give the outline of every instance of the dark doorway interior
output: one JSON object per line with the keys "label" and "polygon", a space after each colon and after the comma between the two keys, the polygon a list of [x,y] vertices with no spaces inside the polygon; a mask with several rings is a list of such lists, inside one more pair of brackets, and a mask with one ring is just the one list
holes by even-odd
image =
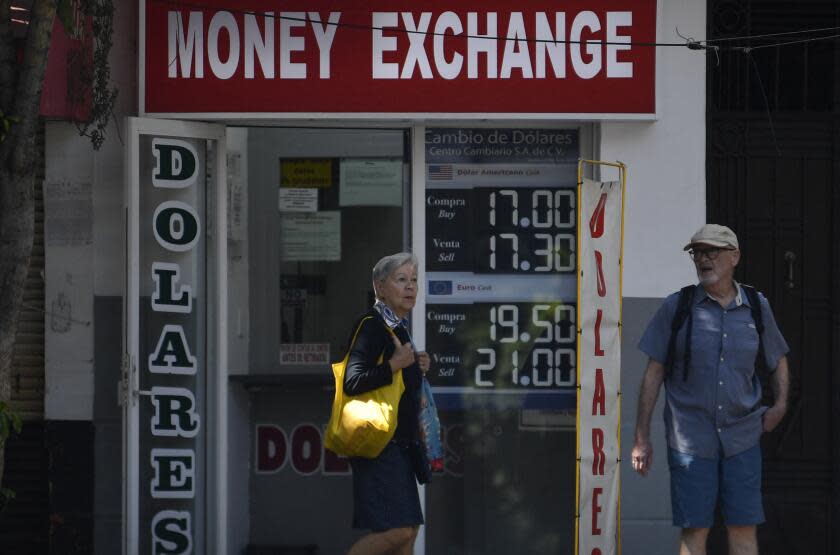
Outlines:
{"label": "dark doorway interior", "polygon": [[[793,45],[759,47],[750,52],[721,50],[719,58],[709,53],[707,109],[707,220],[731,225],[741,240],[743,256],[738,279],[756,286],[767,296],[791,348],[792,383],[788,415],[777,430],[763,437],[765,509],[768,521],[759,528],[760,552],[764,555],[832,553],[840,551],[840,427],[837,416],[840,409],[840,284],[840,225],[834,223],[840,212],[840,43],[836,38]],[[750,36],[840,26],[840,3],[830,0],[802,2],[709,0],[709,38]],[[718,525],[712,534],[709,553],[726,554],[725,532]],[[783,36],[720,44],[763,46],[793,40]]]}

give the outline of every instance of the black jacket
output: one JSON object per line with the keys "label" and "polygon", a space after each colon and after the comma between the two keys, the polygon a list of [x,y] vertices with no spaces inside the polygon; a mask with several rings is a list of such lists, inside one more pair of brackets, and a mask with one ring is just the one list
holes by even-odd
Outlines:
{"label": "black jacket", "polygon": [[[345,372],[344,393],[352,396],[367,392],[392,383],[394,375],[388,363],[395,349],[392,338],[381,315],[372,309],[355,322],[348,338],[348,344],[363,318],[372,316],[363,322],[355,341],[352,346]],[[419,394],[421,382],[421,372],[416,362],[402,371],[405,390],[398,406],[398,423],[394,438],[399,443],[410,443],[419,440],[418,414],[419,410]],[[405,328],[399,326],[393,331],[404,345],[409,342],[409,334]],[[381,355],[382,363],[377,365]]]}

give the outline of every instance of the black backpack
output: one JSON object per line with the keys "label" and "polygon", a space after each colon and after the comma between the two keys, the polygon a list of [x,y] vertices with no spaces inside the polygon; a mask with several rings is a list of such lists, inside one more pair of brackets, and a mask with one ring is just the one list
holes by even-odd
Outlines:
{"label": "black backpack", "polygon": [[[687,319],[686,342],[684,355],[683,380],[687,380],[691,355],[691,337],[693,321],[691,306],[697,285],[689,285],[680,290],[676,311],[671,324],[671,331],[665,364],[666,374],[670,377],[675,363],[676,341],[677,334]],[[757,364],[763,359],[763,344],[762,340],[764,328],[761,305],[757,290],[752,286],[740,284],[749,302],[751,314],[759,336],[759,346],[756,356]]]}

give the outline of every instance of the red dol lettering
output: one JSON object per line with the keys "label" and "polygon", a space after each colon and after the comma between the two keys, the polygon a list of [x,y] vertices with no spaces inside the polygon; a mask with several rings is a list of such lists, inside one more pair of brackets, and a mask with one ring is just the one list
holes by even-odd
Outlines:
{"label": "red dol lettering", "polygon": [[602,321],[603,315],[602,309],[598,309],[596,315],[596,320],[594,330],[595,339],[595,343],[594,356],[604,356],[604,351],[601,347],[601,340],[600,329]]}
{"label": "red dol lettering", "polygon": [[597,290],[599,297],[605,297],[607,291],[606,286],[605,279],[603,271],[602,258],[602,254],[599,250],[594,250],[596,265]]}
{"label": "red dol lettering", "polygon": [[279,470],[285,464],[287,453],[287,443],[285,434],[282,429],[271,425],[259,425],[257,429],[256,437],[257,441],[257,470],[260,472],[274,472]]}
{"label": "red dol lettering", "polygon": [[594,238],[600,238],[604,232],[604,225],[605,207],[607,199],[607,193],[602,193],[594,211],[590,219],[589,225],[591,237]]}
{"label": "red dol lettering", "polygon": [[[604,431],[600,428],[593,428],[591,440],[593,453],[592,474],[601,476],[605,475]],[[595,378],[595,387],[592,402],[592,416],[604,416],[606,411],[605,404],[606,393],[603,377],[603,369],[597,367]],[[604,221],[607,193],[602,193],[589,222],[589,229],[592,238],[599,238],[603,236],[605,230]],[[598,487],[592,489],[591,522],[591,535],[596,536],[602,534],[598,522],[598,517],[602,509],[600,503],[600,497],[603,492],[603,488]],[[603,255],[597,248],[594,253],[596,266],[596,280],[598,296],[602,298],[606,296],[607,290],[603,267]],[[603,309],[597,309],[594,330],[594,356],[604,357],[604,350],[601,344],[601,325],[603,318]],[[589,555],[601,555],[601,549],[593,548]]]}
{"label": "red dol lettering", "polygon": [[596,369],[595,384],[595,388],[592,405],[592,416],[600,415],[605,416],[605,387],[603,377],[603,369],[599,368]]}
{"label": "red dol lettering", "polygon": [[599,498],[602,492],[603,492],[603,488],[593,488],[592,504],[592,508],[591,529],[592,535],[601,535],[601,530],[598,525],[598,513],[600,513],[602,509],[599,503]]}
{"label": "red dol lettering", "polygon": [[604,475],[605,460],[606,458],[603,450],[604,444],[604,434],[602,429],[598,428],[592,428],[592,444],[593,452],[592,475]]}
{"label": "red dol lettering", "polygon": [[295,427],[289,439],[283,429],[274,425],[259,425],[256,430],[257,450],[257,473],[272,473],[283,469],[289,460],[293,470],[301,474],[311,474],[318,470],[323,465],[323,474],[349,474],[349,461],[324,448],[320,432],[317,428],[309,424],[302,424]]}

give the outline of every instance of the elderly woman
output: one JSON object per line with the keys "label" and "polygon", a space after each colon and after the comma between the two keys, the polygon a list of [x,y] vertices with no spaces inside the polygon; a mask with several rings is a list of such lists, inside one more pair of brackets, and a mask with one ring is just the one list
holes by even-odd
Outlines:
{"label": "elderly woman", "polygon": [[411,554],[419,526],[424,522],[420,504],[412,459],[420,450],[418,419],[421,374],[429,370],[430,360],[427,352],[415,352],[408,329],[407,317],[415,304],[418,291],[417,260],[411,253],[398,253],[381,259],[373,268],[373,283],[376,299],[374,306],[354,325],[350,335],[359,327],[359,332],[351,348],[345,373],[344,392],[348,395],[357,395],[392,383],[396,373],[401,370],[405,389],[398,406],[397,427],[392,440],[375,459],[350,458],[353,476],[354,508],[353,527],[372,531],[352,545],[348,555]]}

